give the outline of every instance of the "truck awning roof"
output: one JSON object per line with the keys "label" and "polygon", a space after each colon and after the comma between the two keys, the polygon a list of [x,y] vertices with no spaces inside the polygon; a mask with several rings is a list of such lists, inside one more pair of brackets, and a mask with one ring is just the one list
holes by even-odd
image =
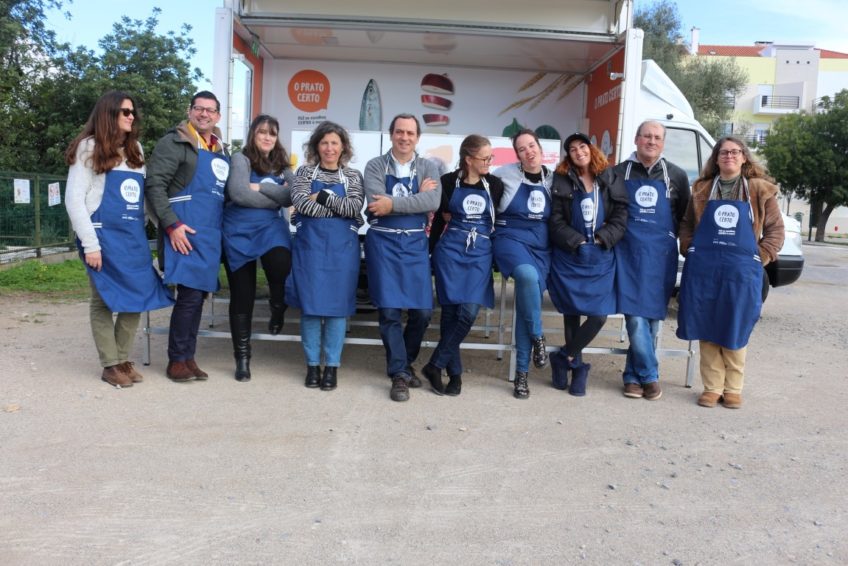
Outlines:
{"label": "truck awning roof", "polygon": [[[519,0],[510,3],[474,0],[432,0],[407,4],[388,0],[371,0],[364,2],[340,2],[336,0],[304,1],[245,0],[236,19],[235,32],[250,44],[258,43],[268,56],[274,59],[294,59],[407,63],[584,74],[620,46],[618,13],[623,0],[569,0],[553,3],[548,0]],[[385,17],[387,13],[404,16]],[[439,19],[440,13],[451,19]]]}

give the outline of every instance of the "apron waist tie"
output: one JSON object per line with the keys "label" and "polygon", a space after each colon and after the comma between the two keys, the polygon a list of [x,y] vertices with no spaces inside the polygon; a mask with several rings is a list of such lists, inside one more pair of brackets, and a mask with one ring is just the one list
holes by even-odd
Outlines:
{"label": "apron waist tie", "polygon": [[409,235],[413,233],[420,232],[424,232],[424,228],[409,229],[389,228],[377,226],[371,226],[368,230],[374,230],[380,232],[396,234]]}
{"label": "apron waist tie", "polygon": [[192,195],[183,195],[174,197],[168,199],[170,203],[188,201],[192,200]]}

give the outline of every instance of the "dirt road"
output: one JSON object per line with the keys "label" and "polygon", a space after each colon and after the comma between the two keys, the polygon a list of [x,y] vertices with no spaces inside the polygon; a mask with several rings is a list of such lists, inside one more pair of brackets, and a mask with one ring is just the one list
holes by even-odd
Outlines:
{"label": "dirt road", "polygon": [[[299,343],[256,343],[250,384],[233,381],[231,349],[227,340],[202,340],[198,358],[213,377],[206,383],[173,384],[163,376],[166,337],[154,336],[154,364],[144,369],[146,382],[122,391],[101,383],[84,303],[56,304],[0,296],[1,363],[0,376],[0,564],[574,564],[848,564],[848,448],[845,401],[848,327],[848,247],[806,246],[807,266],[799,283],[772,291],[750,345],[743,410],[705,409],[695,405],[701,387],[683,388],[683,360],[663,360],[664,395],[658,402],[624,399],[620,390],[621,357],[590,356],[593,368],[587,397],[575,398],[549,387],[549,372],[532,371],[528,401],[513,399],[503,364],[486,352],[466,353],[468,368],[461,397],[449,398],[414,389],[409,403],[390,402],[381,348],[346,348],[337,391],[323,392],[302,387],[303,359]],[[672,320],[665,326],[665,346],[674,344]]]}

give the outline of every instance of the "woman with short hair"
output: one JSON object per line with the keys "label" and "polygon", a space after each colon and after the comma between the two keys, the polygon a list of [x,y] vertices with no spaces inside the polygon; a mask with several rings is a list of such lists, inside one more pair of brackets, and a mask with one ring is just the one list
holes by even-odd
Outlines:
{"label": "woman with short hair", "polygon": [[[291,197],[297,214],[296,221],[297,233],[293,242],[293,267],[286,294],[288,304],[301,308],[301,337],[307,364],[305,386],[328,391],[337,388],[337,370],[340,365],[347,318],[355,313],[356,305],[355,297],[360,263],[359,227],[364,223],[361,213],[364,202],[363,180],[360,172],[347,166],[353,154],[349,133],[337,123],[326,121],[316,127],[306,145],[305,157],[308,163],[297,170]],[[323,374],[321,368],[322,356],[324,363]]]}

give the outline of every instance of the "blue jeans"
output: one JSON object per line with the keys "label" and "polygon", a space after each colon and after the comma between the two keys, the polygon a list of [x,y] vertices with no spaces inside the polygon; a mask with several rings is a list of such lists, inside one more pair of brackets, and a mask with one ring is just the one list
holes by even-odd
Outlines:
{"label": "blue jeans", "polygon": [[306,360],[308,366],[320,366],[322,352],[326,367],[339,367],[346,330],[346,317],[328,317],[301,315],[301,338]]}
{"label": "blue jeans", "polygon": [[542,296],[540,289],[539,275],[536,267],[530,264],[521,264],[514,269],[512,275],[515,283],[514,300],[515,304],[514,311],[516,342],[516,371],[528,372],[532,345],[532,338],[542,336],[541,308]]}
{"label": "blue jeans", "polygon": [[463,370],[460,355],[460,345],[471,329],[479,311],[480,304],[463,304],[443,305],[441,310],[440,331],[440,339],[430,359],[430,364],[440,369],[446,369],[449,376],[461,375]]}
{"label": "blue jeans", "polygon": [[659,320],[653,320],[637,316],[626,315],[625,320],[630,343],[628,350],[623,377],[624,383],[648,384],[659,380],[658,369],[658,362],[654,346],[659,327]]}
{"label": "blue jeans", "polygon": [[433,312],[429,309],[407,309],[407,321],[405,329],[402,324],[402,309],[394,308],[378,308],[380,333],[386,351],[387,369],[387,376],[392,377],[402,373],[409,380],[408,368],[418,356],[423,338],[429,324]]}

